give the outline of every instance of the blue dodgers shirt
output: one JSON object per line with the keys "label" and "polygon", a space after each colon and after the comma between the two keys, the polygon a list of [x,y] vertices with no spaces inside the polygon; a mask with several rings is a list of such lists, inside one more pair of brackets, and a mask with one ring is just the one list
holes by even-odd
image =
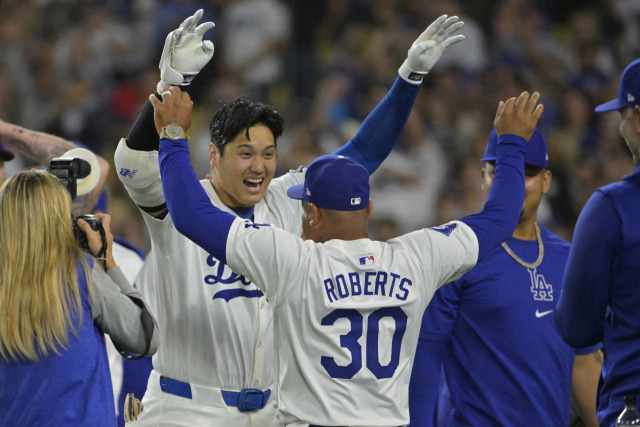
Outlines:
{"label": "blue dodgers shirt", "polygon": [[638,220],[640,209],[640,167],[631,175],[625,176],[623,180],[601,188],[594,193],[583,209],[578,219],[573,238],[574,243],[568,263],[565,279],[565,289],[556,314],[556,320],[565,340],[575,346],[587,345],[602,340],[606,349],[603,363],[602,380],[598,398],[598,415],[601,426],[612,426],[624,407],[623,398],[627,394],[640,395],[640,366],[638,362],[640,351],[640,293],[638,285],[640,274],[640,226]]}
{"label": "blue dodgers shirt", "polygon": [[67,350],[61,350],[59,355],[53,353],[39,362],[18,362],[10,363],[0,360],[0,426],[116,426],[116,420],[114,402],[104,336],[93,324],[87,285],[82,268],[77,266],[78,278],[81,294],[83,319],[77,334],[69,333],[69,341]]}
{"label": "blue dodgers shirt", "polygon": [[[430,350],[428,342],[432,342],[436,348],[446,342],[442,358],[445,375],[450,391],[450,402],[438,402],[440,406],[452,406],[446,417],[451,425],[469,426],[520,425],[526,420],[526,425],[568,425],[570,409],[570,385],[575,351],[564,342],[555,325],[553,313],[561,292],[564,269],[570,248],[569,244],[541,226],[541,233],[544,244],[544,259],[536,269],[528,269],[517,263],[500,245],[460,279],[439,289],[425,312],[421,332],[421,342],[428,345],[419,347],[416,361],[435,357]],[[523,261],[532,262],[538,258],[538,242],[510,238],[506,243]],[[438,369],[431,368],[432,372],[422,372],[421,377],[413,376],[412,390],[422,383],[430,395],[420,398],[437,400],[439,387],[433,385],[440,373]],[[412,415],[420,410],[411,393]],[[422,413],[414,418],[430,418],[431,414]],[[594,348],[580,353],[593,352]]]}

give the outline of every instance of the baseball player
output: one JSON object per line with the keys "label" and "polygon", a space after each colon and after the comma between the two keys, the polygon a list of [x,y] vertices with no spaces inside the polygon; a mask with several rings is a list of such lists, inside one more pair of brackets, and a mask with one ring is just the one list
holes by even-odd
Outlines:
{"label": "baseball player", "polygon": [[[568,426],[572,395],[588,425],[596,425],[595,399],[600,367],[596,360],[598,348],[573,349],[564,343],[553,320],[553,311],[562,289],[562,282],[570,244],[536,222],[539,203],[551,184],[546,141],[541,131],[537,128],[528,143],[525,159],[525,199],[515,232],[463,277],[438,291],[425,311],[411,382],[409,403],[412,427],[437,426],[505,426],[526,424],[533,426]],[[482,162],[482,185],[485,195],[489,193],[495,172],[496,148],[498,139],[495,128],[491,133]],[[438,388],[438,377],[443,366],[448,388],[448,397]],[[438,422],[434,421],[436,401]]]}
{"label": "baseball player", "polygon": [[564,290],[559,300],[555,315],[555,319],[562,337],[570,345],[576,347],[602,342],[604,350],[601,386],[598,391],[598,416],[600,425],[604,427],[615,426],[617,418],[624,408],[624,397],[629,395],[638,396],[640,392],[640,298],[638,279],[640,275],[640,229],[638,219],[640,212],[640,59],[636,59],[625,68],[620,79],[617,98],[596,107],[595,111],[599,113],[617,111],[620,115],[619,131],[631,154],[636,168],[633,174],[626,176],[620,181],[599,188],[589,199],[578,218],[564,278]]}
{"label": "baseball player", "polygon": [[167,205],[178,230],[237,272],[252,280],[264,292],[274,308],[275,341],[279,372],[278,399],[283,420],[289,426],[323,425],[376,426],[397,426],[409,423],[408,386],[423,312],[436,289],[463,274],[513,232],[524,198],[524,150],[543,109],[537,93],[531,96],[526,92],[499,105],[495,122],[500,137],[494,182],[488,202],[480,213],[435,228],[416,231],[384,243],[368,240],[367,221],[372,210],[367,169],[346,156],[330,155],[319,157],[306,170],[303,183],[292,186],[286,191],[289,197],[302,200],[302,238],[275,227],[235,217],[211,204],[208,196],[195,176],[190,162],[187,138],[168,138],[165,126],[177,124],[186,129],[190,124],[191,101],[188,94],[174,87],[172,93],[164,93],[162,102],[152,96],[157,130],[161,136],[159,159]]}
{"label": "baseball player", "polygon": [[[177,425],[272,426],[280,424],[275,398],[272,309],[263,291],[248,278],[233,271],[224,260],[200,248],[177,231],[165,205],[158,165],[158,135],[155,128],[151,103],[146,104],[126,140],[120,140],[115,156],[119,177],[131,197],[140,208],[152,239],[152,250],[136,283],[152,306],[162,330],[162,347],[153,360],[154,366],[143,401],[144,409],[135,425],[155,425],[162,422]],[[304,173],[290,173],[272,181],[276,165],[276,142],[282,131],[283,118],[270,107],[245,99],[237,99],[224,105],[212,118],[210,156],[212,179],[200,182],[207,194],[207,204],[213,204],[230,214],[260,222],[274,223],[296,234],[300,234],[300,204],[286,197],[286,189],[303,181]],[[389,93],[365,121],[358,134],[338,152],[356,159],[372,173],[393,147],[412,107],[423,77],[437,61],[447,47],[464,37],[451,34],[463,26],[457,17],[442,16],[429,26],[410,49],[408,58],[399,69],[399,77]],[[161,62],[161,81],[158,89],[166,98],[169,85],[183,85],[192,79],[213,54],[213,45],[201,38],[213,23],[198,24],[203,12],[199,11],[168,36]],[[172,137],[185,137],[177,125],[166,129]]]}

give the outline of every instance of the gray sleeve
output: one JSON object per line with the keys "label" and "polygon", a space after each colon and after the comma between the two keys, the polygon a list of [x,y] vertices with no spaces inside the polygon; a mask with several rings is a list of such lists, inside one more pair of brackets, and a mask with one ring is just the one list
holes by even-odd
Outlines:
{"label": "gray sleeve", "polygon": [[146,339],[142,320],[143,308],[136,304],[135,299],[146,307],[141,295],[128,281],[118,266],[109,270],[108,274],[95,264],[91,272],[93,286],[91,311],[93,320],[100,330],[109,335],[111,339],[125,350],[136,355],[142,355],[149,345],[149,349],[144,356],[151,356],[156,352],[159,345],[159,335],[155,319],[148,313],[153,322],[152,335]]}

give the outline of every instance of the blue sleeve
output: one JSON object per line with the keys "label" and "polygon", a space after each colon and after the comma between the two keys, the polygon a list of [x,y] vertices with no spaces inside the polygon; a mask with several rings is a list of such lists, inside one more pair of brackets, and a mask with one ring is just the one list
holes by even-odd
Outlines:
{"label": "blue sleeve", "polygon": [[526,142],[523,138],[510,134],[506,134],[499,137],[496,154],[495,177],[483,210],[478,213],[460,219],[474,230],[479,244],[479,252],[478,261],[485,257],[496,247],[512,235],[517,225],[524,200],[524,157]]}
{"label": "blue sleeve", "polygon": [[460,301],[460,292],[458,287],[463,279],[450,283],[440,288],[434,295],[423,316],[421,330],[409,387],[409,404],[411,427],[424,427],[437,425],[437,406],[439,402],[441,370],[447,344],[450,339],[457,318]]}
{"label": "blue sleeve", "polygon": [[360,163],[372,174],[390,153],[398,139],[406,123],[421,85],[410,84],[398,77],[388,94],[384,98],[366,118],[354,138],[335,152],[335,154],[348,156]]}
{"label": "blue sleeve", "polygon": [[187,140],[178,140],[160,139],[159,158],[162,186],[167,206],[177,230],[193,241],[226,265],[226,244],[230,228],[235,218],[232,214],[222,211],[214,206],[194,173],[189,154]]}
{"label": "blue sleeve", "polygon": [[573,235],[572,244],[564,275],[564,285],[555,312],[555,319],[560,333],[565,341],[573,347],[582,347],[594,345],[602,339],[606,311],[609,298],[609,282],[611,270],[617,249],[622,246],[621,221],[609,198],[598,190],[589,200],[579,215]]}
{"label": "blue sleeve", "polygon": [[409,388],[409,395],[410,427],[430,427],[436,425],[436,410],[439,392],[439,382],[442,360],[447,345],[445,342],[431,341],[420,338],[418,342]]}

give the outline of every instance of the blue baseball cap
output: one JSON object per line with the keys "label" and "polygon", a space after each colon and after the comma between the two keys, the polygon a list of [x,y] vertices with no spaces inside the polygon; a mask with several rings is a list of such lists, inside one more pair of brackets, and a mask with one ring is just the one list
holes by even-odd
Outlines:
{"label": "blue baseball cap", "polygon": [[[549,158],[545,139],[541,131],[537,128],[535,128],[532,136],[528,142],[525,157],[525,164],[544,168],[548,168],[548,162]],[[493,129],[490,135],[484,156],[480,161],[496,161],[496,149],[498,141],[497,131]]]}
{"label": "blue baseball cap", "polygon": [[623,72],[621,78],[617,98],[597,106],[595,109],[596,112],[605,112],[634,106],[640,104],[640,59],[636,59],[627,66]]}
{"label": "blue baseball cap", "polygon": [[364,209],[368,206],[370,193],[369,180],[369,173],[363,166],[349,157],[338,155],[326,155],[318,158],[309,165],[306,172],[304,183],[292,186],[287,191],[288,196],[294,199],[305,200],[316,205],[321,208],[345,211],[352,211]]}
{"label": "blue baseball cap", "polygon": [[3,145],[1,139],[0,142],[0,157],[5,161],[9,161],[13,159],[14,158],[14,154],[10,151],[6,149]]}

